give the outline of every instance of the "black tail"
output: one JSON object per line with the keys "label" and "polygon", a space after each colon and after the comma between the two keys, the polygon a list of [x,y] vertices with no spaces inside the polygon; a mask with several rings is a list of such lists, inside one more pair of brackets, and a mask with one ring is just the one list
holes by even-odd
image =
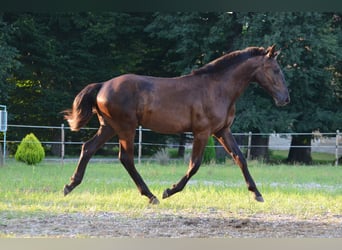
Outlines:
{"label": "black tail", "polygon": [[64,119],[67,120],[72,131],[77,131],[86,124],[88,123],[94,113],[94,107],[96,107],[96,98],[98,91],[102,88],[102,83],[95,83],[87,85],[83,90],[78,93],[74,100],[72,108],[61,112],[64,113]]}

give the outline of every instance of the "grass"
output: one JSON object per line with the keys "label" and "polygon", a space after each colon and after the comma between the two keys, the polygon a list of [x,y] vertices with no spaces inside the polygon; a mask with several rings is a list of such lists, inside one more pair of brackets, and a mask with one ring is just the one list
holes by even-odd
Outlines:
{"label": "grass", "polygon": [[[335,159],[335,155],[329,153],[319,152],[312,152],[311,154],[312,158],[312,162],[317,165],[320,164],[326,164],[330,165],[334,163]],[[286,150],[270,150],[270,161],[273,162],[282,162],[286,160],[288,156],[288,151]]]}
{"label": "grass", "polygon": [[161,195],[164,190],[180,180],[187,168],[184,164],[171,164],[167,166],[145,163],[137,167],[143,177],[153,193],[159,197],[161,202],[158,206],[149,206],[147,198],[141,197],[132,181],[122,166],[118,163],[90,163],[87,170],[83,183],[65,198],[62,192],[63,185],[67,183],[75,168],[75,164],[65,164],[44,162],[36,166],[30,166],[10,160],[5,166],[0,168],[0,225],[2,218],[14,218],[24,216],[81,212],[85,213],[98,211],[121,212],[142,216],[147,209],[153,209],[160,212],[165,210],[199,212],[205,212],[214,208],[228,213],[249,215],[257,213],[270,214],[289,214],[303,218],[311,216],[342,213],[342,186],[341,182],[342,168],[329,165],[307,166],[267,165],[252,161],[249,168],[252,175],[265,199],[265,203],[258,203],[253,200],[251,193],[247,191],[241,172],[237,166],[231,163],[223,165],[203,165],[184,190],[176,195],[161,201]]}

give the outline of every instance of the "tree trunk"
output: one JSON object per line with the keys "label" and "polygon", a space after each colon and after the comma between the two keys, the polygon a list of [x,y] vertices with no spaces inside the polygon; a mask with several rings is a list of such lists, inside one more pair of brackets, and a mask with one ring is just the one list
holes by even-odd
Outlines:
{"label": "tree trunk", "polygon": [[311,150],[311,135],[296,135],[292,137],[290,150],[286,161],[289,163],[300,163],[307,164],[307,165],[312,163]]}
{"label": "tree trunk", "polygon": [[253,159],[268,161],[269,159],[269,136],[257,135],[253,135],[252,133],[251,146],[251,150],[250,154],[252,160]]}

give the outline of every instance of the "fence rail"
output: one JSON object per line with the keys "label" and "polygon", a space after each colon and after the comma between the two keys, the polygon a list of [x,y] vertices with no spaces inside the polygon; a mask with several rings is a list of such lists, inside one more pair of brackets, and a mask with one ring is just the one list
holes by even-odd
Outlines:
{"label": "fence rail", "polygon": [[[285,150],[290,150],[291,137],[300,135],[311,136],[312,140],[311,147],[312,151],[327,152],[335,155],[335,165],[339,164],[339,158],[342,154],[342,135],[338,129],[336,132],[322,133],[315,131],[311,133],[254,133],[250,132],[244,133],[233,133],[234,136],[241,136],[247,138],[246,143],[239,143],[240,148],[245,150],[249,159],[252,147],[269,147],[270,149]],[[44,145],[54,145],[59,147],[59,151],[58,155],[63,162],[67,151],[65,146],[76,145],[82,145],[85,141],[74,141],[66,136],[66,132],[70,130],[70,128],[61,123],[61,126],[44,126],[7,124],[7,133],[8,137],[7,141],[4,139],[0,141],[4,146],[3,155],[6,156],[5,152],[6,150],[5,144],[19,144],[22,138],[14,138],[10,136],[12,131],[19,129],[31,130],[54,130],[54,137],[50,140],[44,140],[40,142]],[[178,148],[180,145],[173,142],[163,143],[148,141],[144,141],[143,134],[153,132],[151,130],[140,127],[137,130],[137,141],[134,143],[138,150],[137,160],[140,164],[142,157],[143,148],[154,146]],[[266,145],[252,145],[252,141],[251,139],[253,135],[268,137],[270,142]],[[106,142],[105,146],[118,146],[118,142],[111,142]],[[80,130],[92,132],[99,128],[83,128]],[[187,143],[184,147],[191,148],[191,143]],[[186,133],[188,137],[192,138],[192,133]],[[222,146],[213,146],[219,148]]]}

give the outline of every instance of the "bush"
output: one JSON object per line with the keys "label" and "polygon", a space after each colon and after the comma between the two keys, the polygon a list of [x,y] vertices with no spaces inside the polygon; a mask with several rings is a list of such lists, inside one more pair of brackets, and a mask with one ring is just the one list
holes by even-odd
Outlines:
{"label": "bush", "polygon": [[215,145],[214,138],[211,136],[210,136],[206,147],[204,152],[203,159],[203,163],[206,164],[215,163],[216,161],[216,156]]}
{"label": "bush", "polygon": [[33,165],[38,163],[42,161],[44,159],[45,155],[45,151],[40,142],[37,138],[33,133],[29,133],[31,134],[26,135],[23,139],[19,145],[17,150],[15,154],[15,160],[23,162],[29,165]]}
{"label": "bush", "polygon": [[154,157],[159,164],[162,165],[168,165],[170,160],[170,157],[167,150],[166,149],[162,149],[158,151],[158,152],[154,154]]}

